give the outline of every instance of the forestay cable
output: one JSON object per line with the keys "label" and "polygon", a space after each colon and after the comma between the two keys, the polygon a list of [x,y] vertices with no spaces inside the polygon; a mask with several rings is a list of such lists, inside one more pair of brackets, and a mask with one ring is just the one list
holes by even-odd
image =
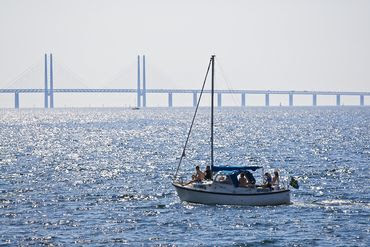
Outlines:
{"label": "forestay cable", "polygon": [[200,103],[201,99],[204,89],[208,75],[210,68],[212,60],[213,59],[211,59],[208,66],[207,70],[202,87],[200,94],[199,99],[197,102],[197,104],[194,115],[192,121],[187,137],[182,153],[180,159],[179,163],[173,178],[173,180],[174,182],[176,178],[178,173],[179,168],[182,162],[182,160],[185,155],[185,151],[187,146],[188,140],[189,140],[192,129],[195,119]]}

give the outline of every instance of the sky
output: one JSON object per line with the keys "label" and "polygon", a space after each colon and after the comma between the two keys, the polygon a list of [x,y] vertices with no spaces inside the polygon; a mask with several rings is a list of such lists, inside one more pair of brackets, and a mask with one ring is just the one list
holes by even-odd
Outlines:
{"label": "sky", "polygon": [[[352,91],[370,91],[370,1],[366,0],[174,0],[62,0],[0,0],[0,88],[43,88],[43,57],[45,53],[53,53],[55,69],[54,80],[55,88],[136,88],[136,55],[146,55],[147,67],[147,88],[173,88],[200,89],[210,56],[216,54],[216,88],[222,89],[305,90]],[[135,106],[135,95],[114,94],[66,95],[56,94],[55,99],[56,107],[83,106]],[[21,107],[42,107],[43,95],[39,94],[21,95]],[[147,95],[148,106],[163,106],[167,104],[167,95]],[[192,95],[174,95],[174,106],[192,105]],[[0,108],[14,106],[14,95],[0,94]],[[240,105],[240,95],[223,96],[224,105]],[[263,96],[247,96],[247,105],[261,105],[265,102]],[[271,96],[271,105],[288,104],[288,96]],[[295,104],[309,105],[313,99],[308,96],[296,96]],[[334,104],[336,99],[332,96],[320,96],[318,104]],[[358,104],[358,97],[343,97],[344,104]],[[368,95],[365,104],[370,104]]]}

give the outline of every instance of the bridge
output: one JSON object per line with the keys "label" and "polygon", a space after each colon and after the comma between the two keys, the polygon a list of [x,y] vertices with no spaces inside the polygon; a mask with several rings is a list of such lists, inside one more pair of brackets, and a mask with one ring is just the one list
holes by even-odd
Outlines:
{"label": "bridge", "polygon": [[[142,73],[143,82],[141,86],[141,57],[138,55],[137,66],[137,89],[126,89],[122,88],[110,89],[99,88],[93,89],[82,88],[70,89],[60,89],[54,88],[53,67],[53,58],[51,53],[49,59],[50,63],[48,65],[48,57],[45,53],[44,62],[44,88],[32,89],[0,89],[0,93],[10,94],[14,94],[14,107],[19,110],[20,104],[20,94],[31,93],[40,93],[44,94],[44,108],[54,108],[54,94],[57,93],[131,93],[136,94],[137,102],[137,107],[147,107],[146,94],[168,94],[168,107],[173,107],[173,95],[178,94],[193,94],[193,106],[195,107],[198,100],[198,95],[202,92],[198,89],[146,89],[146,75],[145,56],[142,57],[143,64]],[[359,106],[365,106],[365,96],[370,96],[370,92],[350,92],[328,91],[305,91],[283,90],[215,90],[217,97],[217,106],[222,107],[222,95],[227,94],[240,95],[241,99],[241,107],[247,106],[246,101],[247,95],[265,95],[265,106],[270,106],[270,95],[287,95],[289,98],[289,106],[294,106],[294,95],[308,95],[312,96],[312,106],[317,106],[317,97],[321,95],[332,95],[336,97],[336,105],[341,106],[341,96],[359,96]],[[211,90],[204,90],[203,93],[210,94]]]}

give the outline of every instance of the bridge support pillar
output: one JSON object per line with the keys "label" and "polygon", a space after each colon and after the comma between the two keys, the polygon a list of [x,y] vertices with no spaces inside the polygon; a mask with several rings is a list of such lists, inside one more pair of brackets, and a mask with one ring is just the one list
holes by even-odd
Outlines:
{"label": "bridge support pillar", "polygon": [[173,107],[173,102],[172,93],[168,93],[168,107]]}
{"label": "bridge support pillar", "polygon": [[19,92],[15,92],[15,109],[19,109]]}
{"label": "bridge support pillar", "polygon": [[294,105],[293,100],[293,95],[291,92],[289,95],[289,106],[293,106]]}
{"label": "bridge support pillar", "polygon": [[337,96],[336,94],[336,105],[339,106],[341,105],[341,101],[339,93]]}
{"label": "bridge support pillar", "polygon": [[143,95],[142,93],[143,99],[142,97],[143,103],[142,101],[143,107],[146,107],[146,69],[145,58],[145,54],[143,57]]}
{"label": "bridge support pillar", "polygon": [[141,95],[140,80],[140,57],[138,54],[138,62],[137,67],[138,65],[137,70],[138,70],[137,73],[137,107],[141,107]]}
{"label": "bridge support pillar", "polygon": [[52,54],[50,54],[50,95],[49,93],[50,97],[50,108],[54,108],[54,95],[53,78],[53,61]]}
{"label": "bridge support pillar", "polygon": [[197,94],[195,91],[193,94],[193,107],[196,107],[198,102],[197,95]]}
{"label": "bridge support pillar", "polygon": [[247,94],[243,93],[241,95],[241,106],[244,107],[246,106],[246,95]]}
{"label": "bridge support pillar", "polygon": [[364,103],[364,95],[360,95],[360,105],[362,106],[366,105]]}
{"label": "bridge support pillar", "polygon": [[312,100],[313,104],[312,102],[313,106],[317,106],[317,96],[318,95],[314,94],[313,94],[312,98],[313,96]]}
{"label": "bridge support pillar", "polygon": [[269,106],[269,94],[267,94],[269,93],[265,94],[265,106]]}
{"label": "bridge support pillar", "polygon": [[48,95],[49,95],[48,88],[48,79],[47,66],[48,68],[47,61],[47,54],[45,54],[44,59],[44,108],[48,108],[48,100],[49,102]]}
{"label": "bridge support pillar", "polygon": [[217,97],[218,95],[217,100],[218,98],[217,102],[217,106],[220,107],[222,106],[222,94],[221,93],[217,93]]}

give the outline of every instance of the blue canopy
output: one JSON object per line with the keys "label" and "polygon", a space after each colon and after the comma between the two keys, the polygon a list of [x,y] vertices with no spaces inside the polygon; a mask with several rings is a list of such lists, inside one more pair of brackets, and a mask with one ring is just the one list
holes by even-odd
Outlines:
{"label": "blue canopy", "polygon": [[232,182],[234,186],[234,187],[238,187],[239,185],[238,179],[237,177],[240,173],[240,171],[236,170],[223,170],[218,173],[224,175],[225,175],[230,177]]}
{"label": "blue canopy", "polygon": [[[221,174],[226,175],[230,177],[234,186],[235,187],[239,187],[239,182],[237,176],[241,173],[246,173],[246,175],[249,181],[251,181],[254,185],[255,181],[255,180],[253,176],[248,170],[252,170],[254,171],[263,167],[238,167],[243,169],[225,170],[219,170],[219,174]],[[228,167],[226,168],[230,168],[232,167]],[[215,172],[214,170],[211,171]],[[219,167],[218,167],[216,168],[221,168]],[[237,166],[236,168],[238,168]],[[250,169],[247,169],[248,168]]]}
{"label": "blue canopy", "polygon": [[232,170],[230,171],[220,171],[218,174],[230,176],[234,174],[238,175],[239,174],[241,173],[237,170]]}
{"label": "blue canopy", "polygon": [[261,169],[263,167],[255,166],[214,166],[212,167],[211,168],[212,172],[225,171],[239,171],[239,173],[243,171],[249,170],[256,171],[257,169]]}

